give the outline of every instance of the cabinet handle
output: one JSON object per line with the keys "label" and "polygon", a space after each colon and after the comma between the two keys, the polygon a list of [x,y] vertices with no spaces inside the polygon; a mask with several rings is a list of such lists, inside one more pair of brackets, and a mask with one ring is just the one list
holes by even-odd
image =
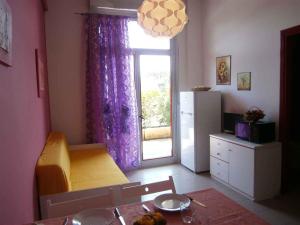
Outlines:
{"label": "cabinet handle", "polygon": [[232,150],[230,149],[227,150],[230,152],[232,152]]}
{"label": "cabinet handle", "polygon": [[217,155],[220,156],[221,155],[218,151]]}

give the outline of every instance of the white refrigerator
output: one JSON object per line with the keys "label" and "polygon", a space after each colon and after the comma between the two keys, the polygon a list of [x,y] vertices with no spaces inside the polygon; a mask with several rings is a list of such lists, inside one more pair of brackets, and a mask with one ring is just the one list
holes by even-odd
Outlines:
{"label": "white refrigerator", "polygon": [[221,131],[221,93],[216,91],[196,91],[194,92],[180,92],[180,134],[181,140],[181,164],[195,172],[200,172],[209,171],[210,166],[209,153],[209,134],[220,133]]}

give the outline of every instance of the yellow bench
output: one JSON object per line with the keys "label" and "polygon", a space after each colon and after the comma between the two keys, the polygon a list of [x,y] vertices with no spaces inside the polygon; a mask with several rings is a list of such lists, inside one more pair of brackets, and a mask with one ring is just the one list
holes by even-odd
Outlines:
{"label": "yellow bench", "polygon": [[37,163],[36,169],[38,188],[40,196],[66,192],[83,190],[96,188],[127,183],[129,182],[127,178],[115,163],[111,157],[107,152],[105,148],[89,149],[75,150],[69,151],[69,146],[63,133],[57,132],[51,132],[43,151]]}

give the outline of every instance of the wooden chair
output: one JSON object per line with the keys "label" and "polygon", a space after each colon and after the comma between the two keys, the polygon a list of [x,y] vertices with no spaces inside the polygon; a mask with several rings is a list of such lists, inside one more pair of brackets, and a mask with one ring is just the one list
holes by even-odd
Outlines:
{"label": "wooden chair", "polygon": [[80,191],[62,193],[40,197],[40,203],[41,215],[42,219],[57,217],[65,216],[77,213],[83,210],[91,208],[99,208],[112,207],[115,205],[114,196],[114,191],[112,190],[119,189],[126,187],[135,186],[141,184],[138,182],[133,182],[135,183],[130,183],[99,188]]}
{"label": "wooden chair", "polygon": [[171,191],[171,193],[176,193],[175,185],[174,184],[173,177],[169,175],[169,179],[163,181],[152,183],[141,185],[122,187],[116,187],[115,189],[111,189],[113,190],[114,198],[114,203],[115,205],[119,205],[141,201],[142,196],[160,192]]}

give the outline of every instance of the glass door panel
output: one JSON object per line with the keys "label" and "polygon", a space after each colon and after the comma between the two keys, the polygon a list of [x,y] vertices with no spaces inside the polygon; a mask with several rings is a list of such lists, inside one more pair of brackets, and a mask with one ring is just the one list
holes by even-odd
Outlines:
{"label": "glass door panel", "polygon": [[158,159],[168,157],[172,157],[172,115],[171,108],[172,103],[171,94],[171,72],[170,70],[171,66],[170,55],[140,55],[139,61],[140,83],[141,108],[142,146],[143,151],[142,154],[143,160]]}

